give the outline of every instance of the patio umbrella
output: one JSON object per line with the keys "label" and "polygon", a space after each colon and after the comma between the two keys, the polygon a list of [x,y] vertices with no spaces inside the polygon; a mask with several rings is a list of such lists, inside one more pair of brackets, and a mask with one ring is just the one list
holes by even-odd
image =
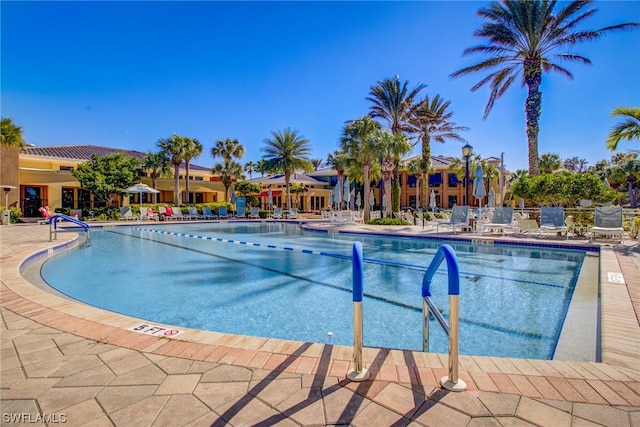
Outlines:
{"label": "patio umbrella", "polygon": [[375,204],[375,200],[374,191],[373,189],[370,190],[369,203],[371,208],[373,208]]}
{"label": "patio umbrella", "polygon": [[487,195],[484,184],[484,176],[482,166],[479,164],[476,168],[474,175],[473,188],[473,196],[479,200],[479,205],[481,209],[482,206],[482,199]]}
{"label": "patio umbrella", "polygon": [[334,189],[334,196],[333,200],[335,205],[338,206],[340,205],[341,198],[340,193],[341,187],[339,182],[337,182]]}
{"label": "patio umbrella", "polygon": [[488,201],[487,205],[490,207],[495,207],[496,200],[495,199],[495,192],[493,188],[490,188],[488,195]]}
{"label": "patio umbrella", "polygon": [[358,211],[361,205],[361,194],[362,193],[358,192],[355,201],[355,203],[358,209]]}
{"label": "patio umbrella", "polygon": [[520,198],[519,205],[519,209],[522,210],[524,209],[524,199],[522,198]]}
{"label": "patio umbrella", "polygon": [[436,202],[436,197],[435,192],[433,189],[430,194],[429,206],[431,209],[435,209],[437,205]]}
{"label": "patio umbrella", "polygon": [[270,207],[272,204],[272,192],[271,188],[269,188],[267,194],[267,208],[270,209]]}
{"label": "patio umbrella", "polygon": [[347,203],[347,207],[350,201],[351,197],[350,190],[350,183],[348,177],[345,177],[344,183],[343,196],[344,201]]}
{"label": "patio umbrella", "polygon": [[235,204],[236,200],[236,195],[235,188],[232,188],[231,195],[231,203]]}
{"label": "patio umbrella", "polygon": [[145,193],[156,194],[160,193],[160,191],[152,188],[147,185],[142,183],[138,183],[126,189],[122,190],[122,192],[127,193],[134,194],[138,193],[140,198],[140,204],[142,207],[142,194]]}

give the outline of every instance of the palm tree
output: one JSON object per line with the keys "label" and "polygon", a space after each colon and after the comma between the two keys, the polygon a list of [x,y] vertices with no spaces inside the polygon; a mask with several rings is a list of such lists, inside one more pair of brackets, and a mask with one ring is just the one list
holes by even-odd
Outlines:
{"label": "palm tree", "polygon": [[463,142],[467,141],[459,135],[459,132],[468,130],[468,128],[463,126],[459,126],[451,120],[454,111],[448,111],[452,101],[445,101],[438,93],[432,100],[427,95],[423,101],[419,102],[414,110],[414,115],[412,119],[412,123],[421,141],[421,151],[420,170],[422,182],[425,184],[421,195],[421,200],[425,209],[427,206],[428,175],[431,167],[431,141],[435,141],[443,144],[449,139]]}
{"label": "palm tree", "polygon": [[260,159],[257,163],[257,165],[255,171],[260,173],[263,178],[265,174],[265,173],[269,173],[267,162],[263,159]]}
{"label": "palm tree", "polygon": [[233,159],[240,159],[244,154],[244,147],[238,140],[227,137],[225,140],[218,139],[215,146],[211,150],[212,158],[221,157],[224,162],[215,164],[212,172],[219,175],[225,187],[225,201],[228,201],[228,191],[232,184],[234,178],[244,178],[242,166]]}
{"label": "palm tree", "polygon": [[[152,183],[152,188],[157,189],[157,181],[160,176],[169,172],[170,165],[165,156],[162,152],[155,153],[149,152],[145,154],[142,165],[143,170],[149,170]],[[156,203],[157,201],[157,194],[156,196]]]}
{"label": "palm tree", "polygon": [[623,139],[630,141],[634,139],[636,140],[640,139],[640,107],[616,107],[611,114],[612,117],[622,116],[625,120],[619,123],[611,129],[607,141],[607,148],[612,151],[615,151],[619,142]]}
{"label": "palm tree", "polygon": [[178,207],[180,203],[179,174],[180,167],[184,159],[186,147],[185,138],[177,135],[174,133],[171,137],[159,139],[157,145],[163,155],[174,168],[174,197],[173,204]]}
{"label": "palm tree", "polygon": [[311,163],[314,169],[314,171],[316,171],[321,167],[322,167],[324,163],[323,159],[317,158],[313,158],[315,159],[311,159]]}
{"label": "palm tree", "polygon": [[232,159],[223,158],[223,161],[215,164],[211,171],[215,174],[218,175],[225,188],[225,201],[229,201],[229,190],[233,183],[234,179],[244,179],[243,168],[241,164],[237,162]]}
{"label": "palm tree", "polygon": [[370,207],[368,200],[372,179],[380,173],[375,170],[376,161],[382,156],[380,124],[369,116],[365,116],[360,119],[349,122],[344,128],[342,136],[340,140],[340,149],[347,157],[347,163],[349,171],[349,175],[355,177],[359,175],[351,169],[360,169],[363,175],[364,207],[364,221],[370,220]]}
{"label": "palm tree", "polygon": [[312,166],[309,157],[311,151],[310,142],[299,134],[297,131],[287,128],[283,131],[272,131],[272,138],[266,138],[263,142],[267,145],[262,150],[264,153],[263,158],[266,162],[266,169],[272,171],[280,171],[284,173],[285,178],[287,205],[287,209],[291,209],[290,186],[290,180],[291,174],[298,170],[302,170],[306,172],[312,171]]}
{"label": "palm tree", "polygon": [[550,174],[559,170],[562,166],[562,162],[559,154],[553,153],[545,153],[540,156],[540,160],[539,164],[540,172],[546,174]]}
{"label": "palm tree", "polygon": [[[420,204],[424,199],[422,196],[421,185],[424,181],[423,177],[426,176],[423,167],[423,162],[421,157],[415,157],[407,162],[406,165],[407,175],[416,175],[416,209],[420,209]],[[427,185],[425,185],[424,193],[426,194]],[[423,203],[425,210],[427,205],[428,204]],[[427,168],[427,174],[429,169]]]}
{"label": "palm tree", "polygon": [[[336,170],[337,174],[337,178],[339,185],[340,191],[343,192],[343,179],[345,171],[347,167],[347,159],[343,151],[337,150],[328,155],[326,163],[332,168]],[[342,194],[338,194],[339,200],[343,200]]]}
{"label": "palm tree", "polygon": [[231,160],[235,158],[239,159],[243,157],[244,153],[244,146],[236,139],[232,139],[227,137],[225,140],[219,139],[216,141],[216,145],[211,149],[211,153],[212,157],[221,157],[225,160]]}
{"label": "palm tree", "polygon": [[[528,151],[529,175],[539,175],[538,138],[542,98],[540,89],[543,72],[555,71],[573,79],[572,73],[552,60],[556,59],[590,64],[590,60],[572,51],[572,47],[578,43],[596,39],[611,31],[639,26],[636,22],[610,26],[595,30],[575,30],[577,25],[595,13],[595,9],[585,9],[591,1],[578,0],[567,3],[556,13],[553,11],[558,1],[538,0],[519,1],[515,0],[492,1],[489,6],[479,10],[477,14],[486,20],[474,35],[488,40],[487,45],[480,45],[465,49],[464,55],[480,53],[488,57],[481,62],[454,72],[451,76],[456,78],[477,72],[488,71],[488,75],[471,88],[472,92],[488,84],[491,90],[488,102],[485,108],[484,117],[488,116],[496,100],[502,96],[520,74],[524,85],[529,89],[525,104],[526,128]],[[562,48],[568,51],[559,52]]]}
{"label": "palm tree", "polygon": [[255,162],[251,161],[247,162],[244,167],[244,171],[248,173],[249,175],[249,179],[252,179],[252,173],[256,171],[258,166]]}
{"label": "palm tree", "polygon": [[385,217],[392,217],[393,208],[391,198],[391,191],[392,179],[402,157],[410,152],[412,147],[407,137],[404,133],[392,134],[388,132],[382,132],[380,141],[381,145],[382,160],[381,169],[382,177],[384,182],[385,212]]}
{"label": "palm tree", "polygon": [[427,85],[419,84],[414,88],[409,90],[407,81],[401,83],[398,75],[393,78],[383,79],[370,88],[369,96],[365,99],[372,103],[369,114],[372,118],[377,118],[385,122],[392,134],[405,133],[409,134],[415,131],[411,123],[415,106],[414,100],[418,95]]}
{"label": "palm tree", "polygon": [[189,138],[185,138],[185,149],[183,154],[183,158],[185,163],[185,168],[186,172],[185,181],[186,203],[189,204],[190,203],[189,182],[189,168],[191,159],[199,157],[202,153],[203,149],[203,145],[196,139]]}
{"label": "palm tree", "polygon": [[22,132],[22,128],[18,125],[14,124],[12,118],[2,118],[0,122],[0,138],[2,145],[11,148],[16,148],[22,151],[27,145],[26,141],[23,138]]}

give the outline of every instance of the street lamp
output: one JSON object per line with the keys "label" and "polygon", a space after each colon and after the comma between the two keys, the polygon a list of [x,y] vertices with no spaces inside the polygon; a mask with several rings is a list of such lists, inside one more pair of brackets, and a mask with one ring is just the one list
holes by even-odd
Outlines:
{"label": "street lamp", "polygon": [[464,180],[465,195],[466,199],[464,203],[466,205],[468,205],[469,201],[469,160],[471,156],[473,151],[473,147],[467,143],[462,148],[462,155],[465,160],[465,182]]}

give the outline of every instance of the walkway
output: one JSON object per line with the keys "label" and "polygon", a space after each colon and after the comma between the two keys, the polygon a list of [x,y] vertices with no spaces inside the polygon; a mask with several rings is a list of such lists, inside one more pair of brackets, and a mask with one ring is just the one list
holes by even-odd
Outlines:
{"label": "walkway", "polygon": [[[59,298],[32,286],[19,275],[19,266],[32,254],[65,243],[48,241],[48,227],[33,225],[0,226],[0,302],[2,350],[0,355],[2,426],[30,422],[36,425],[51,425],[63,421],[72,426],[340,425],[510,426],[527,425],[554,426],[640,426],[640,352],[638,247],[630,244],[603,251],[601,274],[617,269],[623,273],[626,284],[603,283],[603,347],[610,349],[604,364],[462,356],[460,376],[467,382],[468,390],[461,393],[446,392],[437,385],[446,373],[447,355],[393,350],[365,349],[365,363],[374,379],[359,384],[344,380],[351,363],[351,347],[267,339],[188,330],[177,340],[147,336],[126,330],[137,320]],[[407,232],[421,233],[416,226]]]}

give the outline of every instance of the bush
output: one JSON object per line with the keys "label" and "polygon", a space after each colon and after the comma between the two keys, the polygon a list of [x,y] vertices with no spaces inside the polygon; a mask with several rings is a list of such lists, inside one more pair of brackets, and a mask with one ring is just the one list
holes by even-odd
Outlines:
{"label": "bush", "polygon": [[[19,222],[19,218],[22,217],[22,212],[20,208],[11,206],[8,210],[10,211],[10,221],[11,223],[15,223]],[[0,206],[0,211],[3,211],[8,209],[4,206]]]}
{"label": "bush", "polygon": [[378,219],[375,219],[367,221],[366,220],[366,224],[373,225],[393,225],[404,226],[411,225],[406,221],[402,219],[392,218],[382,218]]}

